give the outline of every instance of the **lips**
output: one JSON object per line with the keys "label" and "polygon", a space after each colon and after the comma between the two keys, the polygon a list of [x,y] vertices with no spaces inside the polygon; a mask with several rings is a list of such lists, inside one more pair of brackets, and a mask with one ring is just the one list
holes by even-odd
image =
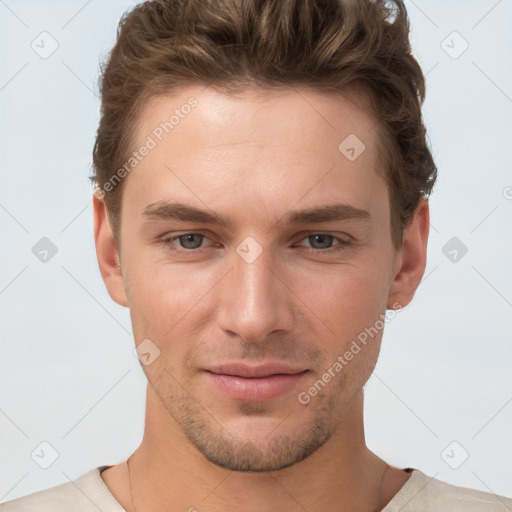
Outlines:
{"label": "lips", "polygon": [[207,369],[212,373],[250,378],[266,377],[278,374],[291,375],[300,373],[304,371],[304,368],[292,367],[284,363],[276,362],[269,362],[262,365],[252,366],[240,363],[230,363],[211,367]]}
{"label": "lips", "polygon": [[309,371],[306,369],[294,367],[278,362],[271,362],[257,366],[253,366],[237,363],[214,366],[205,371],[206,375],[216,388],[232,399],[259,402],[270,400],[286,393],[294,389]]}

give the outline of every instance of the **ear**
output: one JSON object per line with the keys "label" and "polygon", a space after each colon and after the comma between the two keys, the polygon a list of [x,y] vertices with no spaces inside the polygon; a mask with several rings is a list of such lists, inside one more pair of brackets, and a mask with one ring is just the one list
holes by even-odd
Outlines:
{"label": "ear", "polygon": [[408,226],[404,229],[402,246],[397,253],[396,258],[396,264],[394,272],[395,276],[391,284],[388,296],[387,309],[398,309],[392,305],[400,304],[403,307],[410,303],[420,283],[424,273],[426,265],[427,246],[429,231],[429,207],[427,198],[422,198],[419,203]]}
{"label": "ear", "polygon": [[128,303],[126,295],[124,281],[117,246],[108,221],[106,209],[103,198],[102,200],[94,193],[93,198],[94,228],[94,235],[97,258],[101,275],[110,296],[117,304],[127,307]]}

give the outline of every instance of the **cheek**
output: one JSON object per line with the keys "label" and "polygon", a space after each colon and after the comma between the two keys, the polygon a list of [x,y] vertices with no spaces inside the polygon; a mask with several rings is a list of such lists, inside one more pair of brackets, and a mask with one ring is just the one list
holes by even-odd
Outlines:
{"label": "cheek", "polygon": [[345,400],[364,385],[372,373],[378,357],[383,332],[381,316],[385,314],[386,296],[386,282],[375,272],[371,272],[366,268],[352,268],[340,269],[336,276],[331,275],[325,281],[323,292],[310,295],[308,300],[313,304],[315,312],[330,328],[333,332],[323,330],[327,334],[317,341],[325,355],[327,365],[319,372],[329,371],[337,376],[333,380],[333,385],[325,392],[338,400]]}
{"label": "cheek", "polygon": [[204,289],[208,287],[210,272],[206,272],[195,265],[175,264],[152,258],[140,259],[134,264],[129,265],[126,277],[130,294],[131,304],[142,310],[152,310],[155,314],[154,319],[158,321],[157,313],[165,313],[166,318],[178,316],[180,311],[191,307],[193,302],[199,300]]}
{"label": "cheek", "polygon": [[216,272],[206,272],[192,266],[176,265],[153,261],[149,262],[139,260],[137,265],[128,267],[125,277],[128,284],[127,290],[129,294],[130,312],[133,330],[136,343],[149,338],[173,361],[187,356],[187,352],[193,348],[193,343],[175,343],[174,341],[185,337],[189,340],[201,339],[200,334],[207,324],[205,306],[208,301],[208,292],[213,289],[218,279]]}
{"label": "cheek", "polygon": [[303,274],[296,274],[294,283],[292,287],[305,304],[334,332],[330,338],[341,344],[358,335],[360,331],[372,325],[381,313],[385,311],[387,295],[387,282],[384,274],[375,267],[364,265],[337,265],[325,269],[321,274],[304,272]]}

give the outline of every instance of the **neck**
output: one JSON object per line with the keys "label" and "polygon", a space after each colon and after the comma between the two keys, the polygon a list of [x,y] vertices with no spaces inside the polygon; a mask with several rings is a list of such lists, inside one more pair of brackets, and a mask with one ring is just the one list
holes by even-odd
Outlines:
{"label": "neck", "polygon": [[[125,508],[129,512],[150,512],[163,509],[190,510],[217,512],[239,508],[243,502],[245,511],[250,512],[263,510],[285,512],[301,508],[313,512],[332,509],[334,503],[336,509],[366,512],[381,510],[404,483],[408,475],[390,467],[367,448],[365,443],[363,420],[363,394],[359,392],[352,402],[346,415],[331,438],[310,456],[300,462],[281,470],[269,472],[233,472],[211,463],[190,443],[148,385],[146,420],[143,442],[129,458],[129,474],[133,504]],[[392,479],[389,474],[390,470],[396,474]]]}

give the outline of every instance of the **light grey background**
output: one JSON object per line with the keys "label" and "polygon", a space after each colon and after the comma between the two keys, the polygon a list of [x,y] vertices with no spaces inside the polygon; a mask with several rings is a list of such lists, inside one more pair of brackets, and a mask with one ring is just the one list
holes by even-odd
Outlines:
{"label": "light grey background", "polygon": [[[0,231],[2,243],[0,274],[1,353],[0,362],[0,502],[74,479],[95,466],[120,462],[136,448],[142,439],[146,380],[134,355],[128,311],[111,302],[97,269],[92,232],[91,187],[87,179],[92,164],[91,153],[99,115],[99,101],[96,95],[99,66],[113,43],[120,14],[135,3],[125,0],[70,0],[64,1],[0,0],[0,72],[1,146]],[[366,430],[368,446],[390,463],[402,467],[411,466],[451,483],[512,496],[512,272],[511,268],[512,182],[512,4],[511,0],[447,1],[407,1],[412,24],[412,46],[427,76],[428,96],[424,112],[440,177],[431,200],[431,225],[427,271],[413,302],[386,327],[380,359],[366,390]],[[58,452],[58,459],[47,469],[42,469],[30,455],[45,440]],[[44,264],[32,252],[33,245],[46,236],[59,248],[57,254]],[[469,249],[453,263],[441,250],[455,236]],[[51,49],[51,39],[40,32],[47,31],[60,47],[45,60],[31,48],[32,40],[40,52]],[[449,467],[458,465],[467,452],[470,456],[457,470]],[[459,57],[466,40],[470,47]]]}

